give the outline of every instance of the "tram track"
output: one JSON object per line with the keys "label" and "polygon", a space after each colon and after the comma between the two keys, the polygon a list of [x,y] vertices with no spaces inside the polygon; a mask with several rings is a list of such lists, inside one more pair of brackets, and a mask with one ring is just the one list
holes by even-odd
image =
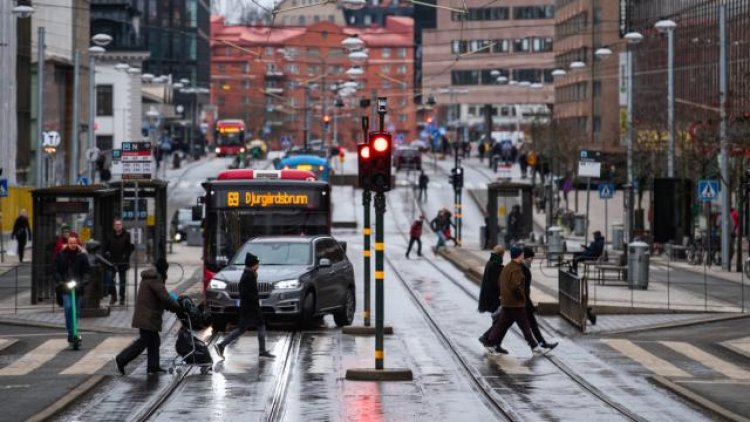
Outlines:
{"label": "tram track", "polygon": [[[497,411],[510,420],[522,420],[523,418],[517,416],[510,405],[493,393],[491,388],[481,376],[476,374],[471,365],[461,353],[451,339],[450,335],[443,329],[419,294],[396,267],[390,258],[386,255],[386,261],[402,284],[419,307],[434,330],[456,358],[478,388],[484,398],[490,402]],[[589,382],[561,360],[553,355],[545,354],[544,357],[564,375],[580,388],[608,407],[628,420],[640,422],[647,420],[634,413]],[[466,285],[441,268],[430,259],[422,260],[433,268],[447,280],[477,303],[479,295],[471,290]],[[407,242],[409,238],[399,218],[393,218],[398,232]],[[549,335],[554,329],[545,321],[540,319],[541,328]],[[520,334],[514,331],[512,332],[516,337],[521,338]],[[391,201],[387,198],[387,203],[391,206]],[[423,211],[420,203],[416,205]],[[415,201],[413,195],[411,201]]]}

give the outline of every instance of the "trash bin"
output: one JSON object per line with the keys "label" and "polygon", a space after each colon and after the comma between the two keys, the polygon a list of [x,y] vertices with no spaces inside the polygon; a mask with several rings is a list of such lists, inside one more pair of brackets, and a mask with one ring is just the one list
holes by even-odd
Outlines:
{"label": "trash bin", "polygon": [[547,234],[547,251],[548,263],[558,263],[561,261],[564,250],[564,241],[562,237],[562,228],[558,226],[553,226],[548,229]]}
{"label": "trash bin", "polygon": [[201,226],[201,222],[188,222],[186,232],[187,242],[187,246],[202,246],[203,242]]}
{"label": "trash bin", "polygon": [[636,241],[628,244],[628,285],[630,289],[638,289],[647,290],[649,279],[649,267],[650,261],[649,246],[646,242]]}
{"label": "trash bin", "polygon": [[617,251],[623,250],[624,244],[624,225],[620,223],[612,224],[612,249]]}
{"label": "trash bin", "polygon": [[574,216],[574,235],[577,236],[585,236],[586,226],[586,216],[584,215],[579,214]]}
{"label": "trash bin", "polygon": [[480,226],[480,244],[483,249],[492,249],[489,247],[491,243],[493,246],[498,244],[498,241],[500,233],[500,229],[498,227],[496,230],[496,237],[493,242],[489,243],[487,237],[488,235],[487,230],[487,226],[482,225],[484,226]]}

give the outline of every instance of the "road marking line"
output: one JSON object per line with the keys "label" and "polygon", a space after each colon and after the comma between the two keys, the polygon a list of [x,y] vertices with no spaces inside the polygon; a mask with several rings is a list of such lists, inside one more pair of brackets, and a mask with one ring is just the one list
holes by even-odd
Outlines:
{"label": "road marking line", "polygon": [[59,374],[66,375],[94,374],[98,371],[113,359],[113,355],[120,351],[132,341],[131,337],[118,336],[116,337],[110,337],[101,342],[99,345],[89,352],[80,360]]}
{"label": "road marking line", "polygon": [[66,349],[69,345],[66,339],[52,339],[43,343],[33,350],[25,354],[18,360],[0,370],[0,376],[17,376],[26,375],[53,359],[59,352]]}
{"label": "road marking line", "polygon": [[725,341],[721,343],[724,346],[735,352],[743,355],[750,358],[750,336],[738,339]]}
{"label": "road marking line", "polygon": [[17,340],[13,338],[1,338],[0,341],[0,351],[1,351],[9,347],[13,344],[17,342]]}
{"label": "road marking line", "polygon": [[652,372],[665,377],[682,377],[687,378],[692,377],[691,375],[668,362],[647,351],[629,340],[619,339],[605,339],[603,342],[620,353],[633,360]]}
{"label": "road marking line", "polygon": [[189,187],[190,186],[190,182],[186,181],[181,181],[178,186],[180,190],[181,189],[184,189]]}
{"label": "road marking line", "polygon": [[696,361],[703,365],[708,367],[733,379],[747,380],[750,379],[750,372],[747,371],[729,362],[723,360],[713,355],[702,350],[687,342],[661,341],[660,343],[676,352]]}

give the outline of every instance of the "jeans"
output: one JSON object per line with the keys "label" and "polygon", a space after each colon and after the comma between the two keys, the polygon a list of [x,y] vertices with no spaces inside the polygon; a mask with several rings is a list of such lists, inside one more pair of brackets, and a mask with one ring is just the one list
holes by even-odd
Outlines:
{"label": "jeans", "polygon": [[[68,338],[70,342],[74,334],[73,331],[73,302],[71,294],[63,294],[62,296],[66,327],[68,334]],[[80,319],[81,305],[81,298],[76,294],[76,319]]]}
{"label": "jeans", "polygon": [[445,246],[446,240],[446,238],[442,230],[440,230],[436,232],[438,239],[437,243],[436,248],[439,248]]}
{"label": "jeans", "polygon": [[[248,329],[249,323],[245,318],[239,318],[238,326],[223,339],[219,344],[224,347],[233,342],[243,334]],[[260,318],[257,324],[257,332],[259,347],[259,353],[262,353],[266,351],[265,345],[266,333],[266,329],[265,322]]]}
{"label": "jeans", "polygon": [[127,269],[119,269],[116,271],[112,270],[110,273],[111,281],[108,293],[112,296],[113,299],[117,297],[117,293],[115,285],[115,280],[119,274],[119,295],[120,301],[124,302],[126,295],[127,273]]}
{"label": "jeans", "polygon": [[153,372],[160,369],[160,356],[159,352],[160,344],[160,337],[158,332],[144,329],[139,329],[140,334],[139,338],[132,343],[116,356],[116,361],[124,367],[133,360],[145,350],[147,350],[147,372]]}
{"label": "jeans", "polygon": [[408,257],[414,243],[417,243],[418,246],[417,251],[418,256],[421,256],[422,244],[421,239],[418,237],[411,237],[408,246],[406,253],[407,258]]}

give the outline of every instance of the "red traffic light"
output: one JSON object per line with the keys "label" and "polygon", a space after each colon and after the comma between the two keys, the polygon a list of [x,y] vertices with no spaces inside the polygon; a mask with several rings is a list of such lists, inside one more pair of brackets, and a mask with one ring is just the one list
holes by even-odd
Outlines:
{"label": "red traffic light", "polygon": [[330,117],[329,115],[325,115],[323,116],[323,120],[325,123],[329,123],[330,121]]}
{"label": "red traffic light", "polygon": [[372,141],[372,145],[376,152],[385,152],[389,147],[389,141],[384,137],[377,137]]}
{"label": "red traffic light", "polygon": [[370,157],[370,149],[368,145],[364,145],[360,147],[359,153],[361,158],[364,159],[369,159]]}

